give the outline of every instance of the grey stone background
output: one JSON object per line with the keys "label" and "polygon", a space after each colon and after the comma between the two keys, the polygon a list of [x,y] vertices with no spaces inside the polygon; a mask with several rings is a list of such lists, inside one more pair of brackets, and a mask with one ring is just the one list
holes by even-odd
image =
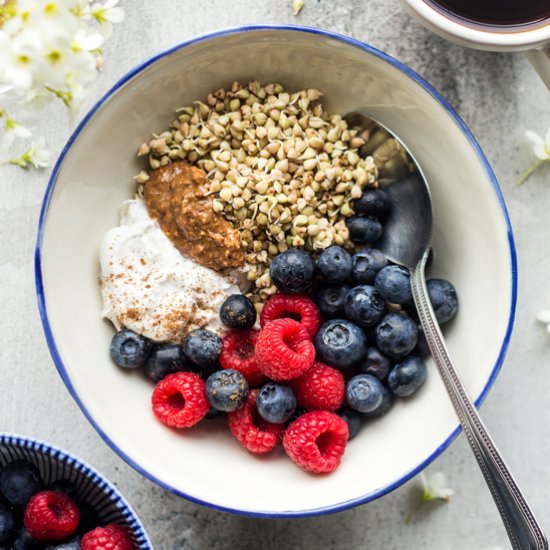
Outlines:
{"label": "grey stone background", "polygon": [[[522,189],[516,186],[519,176],[534,159],[523,133],[527,127],[542,133],[550,126],[550,96],[522,55],[478,52],[451,45],[426,31],[406,14],[397,0],[307,0],[299,17],[293,17],[290,0],[121,0],[127,16],[105,47],[105,70],[93,87],[88,106],[97,100],[123,73],[153,53],[190,37],[224,27],[255,23],[295,23],[338,31],[370,43],[413,67],[447,97],[479,140],[499,178],[514,224],[519,256],[520,285],[516,325],[506,362],[481,411],[518,481],[543,524],[550,530],[550,504],[548,458],[550,447],[550,368],[548,364],[550,337],[534,319],[540,308],[550,306],[550,226],[547,214],[550,203],[550,167],[543,168]],[[219,513],[182,500],[139,476],[107,447],[84,418],[60,380],[47,349],[37,311],[34,287],[33,255],[37,220],[49,170],[24,172],[13,167],[0,167],[0,342],[0,429],[39,437],[63,447],[84,458],[115,482],[139,513],[156,549],[328,549],[428,549],[485,550],[509,545],[499,517],[463,435],[428,470],[444,472],[456,493],[449,504],[425,506],[411,524],[404,523],[414,501],[415,481],[368,505],[330,516],[297,520],[259,520]],[[60,106],[37,116],[32,129],[46,136],[56,157],[75,123]]]}

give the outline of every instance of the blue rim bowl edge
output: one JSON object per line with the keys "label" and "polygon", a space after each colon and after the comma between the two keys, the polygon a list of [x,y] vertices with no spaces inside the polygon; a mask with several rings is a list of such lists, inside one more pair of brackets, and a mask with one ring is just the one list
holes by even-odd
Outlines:
{"label": "blue rim bowl edge", "polygon": [[110,448],[142,475],[165,489],[192,502],[217,510],[252,517],[277,518],[306,517],[334,513],[370,502],[394,490],[416,475],[440,455],[461,432],[459,424],[448,438],[424,461],[389,485],[361,497],[324,507],[298,511],[271,512],[235,509],[208,502],[187,494],[169,485],[146,471],[113,442],[95,421],[75,391],[55,344],[48,318],[43,286],[41,264],[41,245],[49,204],[61,166],[73,143],[94,115],[110,97],[135,76],[157,61],[190,45],[227,35],[262,30],[286,30],[319,35],[352,45],[381,59],[399,70],[417,83],[441,105],[461,129],[482,164],[495,192],[506,223],[510,254],[512,285],[511,305],[506,332],[498,357],[485,386],[475,401],[477,408],[481,405],[499,373],[509,345],[515,317],[518,279],[516,250],[511,223],[501,190],[495,175],[479,144],[463,120],[443,96],[420,75],[403,63],[378,49],[356,39],[337,33],[321,29],[296,25],[250,25],[230,28],[198,36],[171,47],[152,56],[129,71],[114,84],[86,114],[66,143],[54,167],[46,189],[40,213],[35,254],[35,280],[39,311],[48,346],[57,369],[68,390],[86,417]]}

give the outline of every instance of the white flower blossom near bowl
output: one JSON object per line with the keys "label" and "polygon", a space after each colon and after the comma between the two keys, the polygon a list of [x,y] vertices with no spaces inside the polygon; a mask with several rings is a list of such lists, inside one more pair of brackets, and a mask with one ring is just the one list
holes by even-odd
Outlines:
{"label": "white flower blossom near bowl", "polygon": [[[80,105],[91,83],[95,80],[102,65],[102,45],[112,31],[112,24],[123,21],[124,11],[117,4],[119,0],[108,0],[91,4],[93,0],[0,0],[0,142],[3,148],[10,149],[15,142],[31,139],[32,130],[20,122],[20,118],[30,118],[38,99],[44,108],[44,100],[60,98],[67,107],[76,108]],[[8,159],[3,162],[23,167],[33,166],[37,168],[47,166],[49,158],[45,145],[34,143],[23,154]]]}
{"label": "white flower blossom near bowl", "polygon": [[421,498],[423,502],[437,500],[449,501],[450,497],[454,494],[454,490],[447,486],[446,476],[441,472],[435,472],[432,474],[426,474],[422,472],[419,476],[422,490],[422,494]]}
{"label": "white flower blossom near bowl", "polygon": [[526,136],[532,143],[533,147],[533,151],[538,160],[533,163],[520,179],[519,185],[523,184],[532,174],[544,164],[550,162],[550,129],[549,127],[544,138],[535,132],[530,130],[525,131]]}

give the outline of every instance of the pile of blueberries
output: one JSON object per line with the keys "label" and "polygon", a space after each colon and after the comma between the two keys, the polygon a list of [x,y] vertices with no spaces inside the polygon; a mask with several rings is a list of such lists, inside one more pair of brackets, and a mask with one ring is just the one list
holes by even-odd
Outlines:
{"label": "pile of blueberries", "polygon": [[[357,415],[374,417],[385,414],[392,405],[394,396],[408,397],[414,394],[426,380],[427,370],[424,359],[429,353],[427,342],[418,321],[411,290],[409,271],[404,267],[390,263],[380,249],[366,247],[352,255],[342,247],[332,246],[322,252],[316,261],[304,250],[292,249],[275,257],[270,267],[270,276],[280,292],[291,294],[308,294],[312,295],[325,321],[315,337],[314,342],[318,360],[341,370],[348,379],[346,387],[346,401],[351,410],[343,415],[350,425],[350,437],[356,433],[361,424]],[[355,206],[357,215],[347,221],[351,239],[357,244],[372,245],[382,234],[382,226],[376,217],[382,218],[389,208],[387,196],[381,189],[365,191]],[[439,325],[447,324],[456,314],[459,306],[456,290],[449,281],[442,279],[428,279],[427,288]]]}

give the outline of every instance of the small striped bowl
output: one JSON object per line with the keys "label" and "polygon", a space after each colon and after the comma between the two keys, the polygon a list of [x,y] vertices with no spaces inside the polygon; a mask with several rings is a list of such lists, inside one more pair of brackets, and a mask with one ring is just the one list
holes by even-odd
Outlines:
{"label": "small striped bowl", "polygon": [[80,500],[89,504],[95,509],[101,524],[116,523],[126,528],[132,539],[136,550],[152,550],[152,546],[143,526],[134,511],[129,504],[114,486],[98,473],[84,462],[57,448],[32,438],[0,433],[0,469],[14,460],[24,459],[34,464],[39,470],[46,485],[61,479],[70,480],[76,487]]}

